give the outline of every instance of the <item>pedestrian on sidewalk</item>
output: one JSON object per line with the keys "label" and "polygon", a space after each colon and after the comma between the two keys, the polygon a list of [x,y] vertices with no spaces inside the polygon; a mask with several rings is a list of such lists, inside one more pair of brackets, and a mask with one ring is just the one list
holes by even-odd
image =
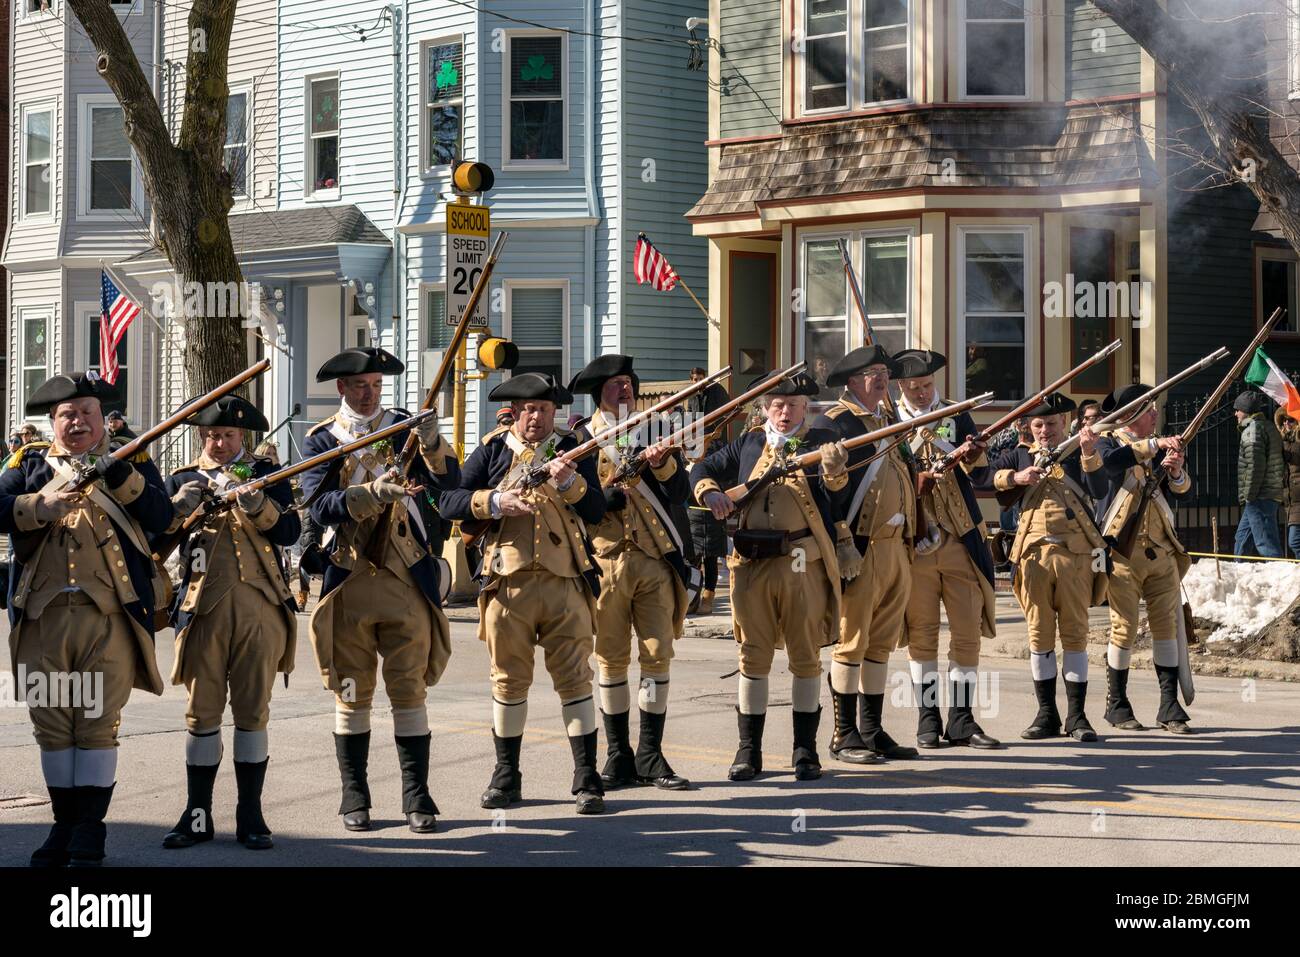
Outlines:
{"label": "pedestrian on sidewalk", "polygon": [[1286,481],[1284,485],[1284,501],[1287,530],[1287,546],[1291,557],[1300,559],[1300,423],[1287,414],[1285,409],[1279,408],[1275,413],[1274,419],[1282,439],[1282,455],[1286,471]]}
{"label": "pedestrian on sidewalk", "polygon": [[1237,397],[1234,408],[1241,432],[1238,463],[1238,498],[1243,507],[1235,538],[1234,553],[1238,555],[1259,555],[1263,557],[1283,557],[1279,528],[1279,516],[1286,474],[1280,433],[1267,413],[1270,402],[1264,394],[1252,389]]}

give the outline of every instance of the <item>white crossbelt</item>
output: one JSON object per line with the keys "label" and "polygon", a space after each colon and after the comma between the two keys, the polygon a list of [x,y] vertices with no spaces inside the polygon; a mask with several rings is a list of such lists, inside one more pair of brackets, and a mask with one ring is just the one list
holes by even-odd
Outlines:
{"label": "white crossbelt", "polygon": [[[328,430],[341,445],[354,441],[399,421],[391,410],[386,410],[375,422],[374,427],[365,433],[353,434],[335,417]],[[367,467],[363,459],[359,458],[357,467],[344,481],[344,487],[362,484],[386,474],[387,466],[376,458],[374,465]],[[422,538],[427,541],[427,536],[420,512],[413,496],[408,495],[404,499],[405,505],[415,527],[419,529]],[[336,535],[336,529],[330,526],[322,537],[322,546],[325,550],[329,549]],[[356,481],[359,476],[362,480]]]}
{"label": "white crossbelt", "polygon": [[[648,487],[643,477],[638,476],[635,484],[628,486],[627,490],[647,502],[655,512],[680,554],[685,554],[684,546],[676,526],[658,498]],[[623,463],[611,453],[610,449],[602,446],[598,453],[617,470]],[[638,441],[641,430],[634,430],[634,443]]]}

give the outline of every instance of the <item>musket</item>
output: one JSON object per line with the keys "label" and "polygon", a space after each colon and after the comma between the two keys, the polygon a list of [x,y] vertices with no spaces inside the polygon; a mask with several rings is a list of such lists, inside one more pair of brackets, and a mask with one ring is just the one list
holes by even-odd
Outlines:
{"label": "musket", "polygon": [[[420,411],[435,409],[440,392],[457,359],[479,301],[485,292],[503,247],[510,234],[503,230],[498,235],[478,279],[475,283],[427,393],[420,407]],[[376,569],[385,565],[392,527],[398,508],[405,507],[400,501],[389,505],[380,513],[364,550],[365,556]],[[411,431],[398,456],[395,467],[404,480],[408,475],[415,459],[419,441]]]}
{"label": "musket", "polygon": [[[713,423],[733,417],[748,404],[770,391],[783,381],[804,370],[807,362],[799,362],[776,375],[757,384],[741,395],[727,402],[693,422],[674,432],[658,444],[671,449],[683,445]],[[620,466],[611,479],[611,486],[633,482],[644,469],[648,462],[645,449]]]}
{"label": "musket", "polygon": [[[1285,313],[1284,309],[1278,307],[1237,359],[1222,380],[1178,437],[1181,449],[1186,447],[1199,431],[1208,415],[1213,411],[1228,388],[1254,356],[1257,348],[1262,344]],[[1151,468],[1139,492],[1137,501],[1114,538],[1113,549],[1125,559],[1130,558],[1136,545],[1145,512],[1153,496],[1169,477],[1162,458],[1161,463]]]}
{"label": "musket", "polygon": [[[1230,352],[1225,348],[1220,348],[1173,376],[1098,420],[1091,428],[1096,433],[1108,432],[1121,427],[1137,415],[1158,396],[1227,356]],[[1045,471],[1058,464],[1071,455],[1080,446],[1081,434],[1077,432],[1049,450],[1039,452],[1034,458],[1034,466]],[[999,504],[1005,507],[1014,503],[1024,492],[1025,486],[1019,486],[995,494]]]}
{"label": "musket", "polygon": [[[135,438],[113,450],[103,457],[116,461],[128,460],[154,441],[183,423],[192,416],[270,368],[270,359],[262,359],[216,388],[189,402],[165,419]],[[62,491],[81,492],[95,482],[101,474],[95,467],[78,463],[74,466],[79,476]]]}
{"label": "musket", "polygon": [[[1040,403],[1049,395],[1057,391],[1081,374],[1110,356],[1122,346],[1122,340],[1117,339],[1065,374],[1018,405],[1005,415],[973,437],[976,442],[986,442]],[[958,458],[955,448],[938,460],[929,470],[937,479],[957,463]]]}
{"label": "musket", "polygon": [[[905,434],[932,422],[980,407],[992,401],[994,394],[990,392],[919,416],[913,419],[892,423],[879,429],[842,441],[847,451],[901,434]],[[724,492],[738,510],[743,508],[762,490],[780,478],[821,462],[821,451],[817,449],[791,458],[779,458],[762,475],[750,482],[739,484]]]}
{"label": "musket", "polygon": [[237,486],[233,486],[218,494],[205,493],[202,503],[183,523],[176,531],[157,540],[154,555],[155,561],[164,562],[189,534],[191,529],[210,518],[233,509],[240,494],[262,490],[290,479],[300,474],[385,440],[421,421],[436,414],[436,410],[424,410],[412,416],[350,442],[340,445]]}

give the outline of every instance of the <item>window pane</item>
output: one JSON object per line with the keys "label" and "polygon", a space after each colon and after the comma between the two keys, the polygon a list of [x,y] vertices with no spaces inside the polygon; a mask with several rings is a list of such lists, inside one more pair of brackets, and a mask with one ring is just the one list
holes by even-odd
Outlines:
{"label": "window pane", "polygon": [[563,322],[564,290],[557,287],[522,287],[511,289],[511,339],[521,348],[536,346],[563,346]]}
{"label": "window pane", "polygon": [[847,29],[847,0],[808,0],[807,35],[814,36],[843,31]]}
{"label": "window pane", "polygon": [[42,368],[38,370],[27,370],[23,373],[24,387],[24,398],[29,398],[35,391],[47,379],[46,370]]}
{"label": "window pane", "polygon": [[966,312],[1023,312],[1025,303],[1024,284],[1025,280],[1023,235],[1008,233],[1004,234],[969,234],[966,238]]}
{"label": "window pane", "polygon": [[463,90],[463,72],[462,49],[460,42],[429,47],[427,57],[428,81],[427,96],[429,103],[461,98]]}
{"label": "window pane", "polygon": [[46,333],[47,321],[45,317],[29,318],[24,320],[24,350],[23,363],[24,367],[40,366],[43,372],[46,363],[47,349]]}
{"label": "window pane", "polygon": [[511,97],[559,97],[562,93],[562,65],[561,61],[562,41],[558,36],[520,36],[511,38]]}
{"label": "window pane", "polygon": [[1025,19],[1025,7],[1024,0],[967,0],[967,19]]}
{"label": "window pane", "polygon": [[315,189],[333,189],[338,187],[338,159],[337,152],[338,142],[337,137],[330,136],[314,140],[314,159]]}
{"label": "window pane", "polygon": [[968,342],[967,353],[966,395],[973,396],[992,391],[998,400],[1018,400],[1024,398],[1024,347],[972,344]]}
{"label": "window pane", "polygon": [[461,136],[462,122],[462,107],[458,104],[432,107],[429,111],[428,127],[429,131],[429,144],[426,165],[433,166],[453,164],[459,161],[462,150]]}
{"label": "window pane", "polygon": [[338,82],[337,77],[325,80],[315,81],[311,83],[311,106],[310,129],[313,134],[336,131],[338,127]]}
{"label": "window pane", "polygon": [[446,300],[444,290],[426,292],[426,319],[427,323],[425,349],[445,350],[450,344],[454,328],[446,324]]}
{"label": "window pane", "polygon": [[131,208],[131,162],[127,160],[92,160],[91,165],[91,185],[90,208],[94,210],[127,210]]}
{"label": "window pane", "polygon": [[1279,306],[1287,311],[1286,317],[1277,328],[1295,330],[1297,326],[1297,266],[1295,262],[1271,260],[1262,260],[1261,265],[1261,304],[1263,317],[1267,319]]}
{"label": "window pane", "polygon": [[866,44],[865,78],[866,86],[865,99],[870,102],[876,102],[908,98],[909,92],[908,57],[908,34],[906,26],[867,33]]}
{"label": "window pane", "polygon": [[819,109],[847,106],[846,67],[846,35],[808,40],[806,58],[807,69],[805,82],[808,109]]}
{"label": "window pane", "polygon": [[26,120],[26,158],[28,163],[34,163],[48,161],[51,155],[51,114],[46,112],[27,113]]}
{"label": "window pane", "polygon": [[232,193],[235,196],[247,196],[247,146],[227,147],[224,152],[224,167],[230,173]]}
{"label": "window pane", "polygon": [[806,314],[810,317],[834,316],[841,317],[845,315],[847,287],[840,253],[837,242],[814,242],[806,245]]}
{"label": "window pane", "polygon": [[525,101],[511,102],[511,140],[510,155],[512,160],[562,160],[563,156],[564,104],[561,100],[546,101]]}
{"label": "window pane", "polygon": [[518,365],[511,371],[512,375],[528,372],[538,372],[551,375],[558,381],[564,382],[567,378],[563,369],[562,351],[557,349],[553,350],[530,349],[521,351]]}
{"label": "window pane", "polygon": [[967,94],[979,96],[1022,96],[1026,94],[1026,32],[1023,24],[967,23]]}
{"label": "window pane", "polygon": [[832,320],[809,320],[805,322],[804,357],[810,373],[821,388],[816,398],[821,401],[833,400],[840,390],[826,386],[826,379],[830,369],[846,354],[846,325],[843,317]]}
{"label": "window pane", "polygon": [[49,213],[51,209],[51,169],[49,163],[43,163],[39,165],[29,165],[25,172],[25,210],[27,214]]}
{"label": "window pane", "polygon": [[243,144],[246,140],[247,118],[247,94],[243,93],[229,94],[227,102],[226,135],[225,145]]}
{"label": "window pane", "polygon": [[908,303],[908,237],[883,237],[868,240],[866,244],[866,258],[864,275],[865,291],[864,296],[868,311],[874,316],[878,314],[891,315],[906,314]]}
{"label": "window pane", "polygon": [[123,112],[119,107],[93,107],[91,111],[91,156],[97,159],[130,159],[129,145],[124,129]]}

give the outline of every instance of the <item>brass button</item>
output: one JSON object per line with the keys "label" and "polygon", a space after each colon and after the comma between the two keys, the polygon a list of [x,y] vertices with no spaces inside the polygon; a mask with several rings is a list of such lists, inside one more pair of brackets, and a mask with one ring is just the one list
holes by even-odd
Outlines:
{"label": "brass button", "polygon": [[76,584],[76,579],[74,578],[69,578],[69,584]]}
{"label": "brass button", "polygon": [[121,579],[124,583],[129,581],[129,576],[125,575],[123,575]]}

